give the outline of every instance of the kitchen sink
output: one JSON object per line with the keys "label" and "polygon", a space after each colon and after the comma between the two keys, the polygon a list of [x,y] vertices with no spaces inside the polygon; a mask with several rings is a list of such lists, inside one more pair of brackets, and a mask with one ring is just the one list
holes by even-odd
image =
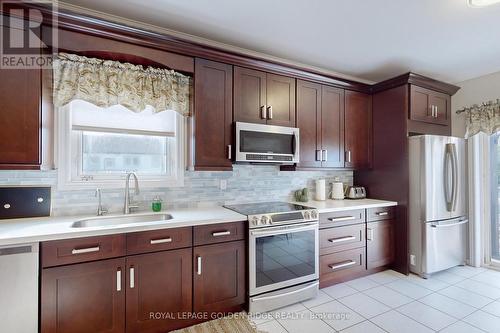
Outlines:
{"label": "kitchen sink", "polygon": [[76,221],[70,226],[73,228],[78,228],[99,227],[120,225],[140,223],[154,222],[165,221],[173,219],[173,216],[169,214],[151,214],[149,215],[129,215],[117,216],[101,217],[84,219]]}

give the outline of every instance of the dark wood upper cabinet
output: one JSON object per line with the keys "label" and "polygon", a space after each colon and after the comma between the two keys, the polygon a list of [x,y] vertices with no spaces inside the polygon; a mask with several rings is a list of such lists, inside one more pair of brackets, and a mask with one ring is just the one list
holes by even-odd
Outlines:
{"label": "dark wood upper cabinet", "polygon": [[[175,250],[126,257],[127,270],[126,289],[126,324],[127,332],[161,333],[185,326],[181,312],[189,313],[192,309],[192,251],[190,247],[185,249]],[[168,313],[172,315],[164,319],[151,318],[150,313]]]}
{"label": "dark wood upper cabinet", "polygon": [[295,79],[289,77],[271,74],[255,70],[238,67],[234,67],[234,120],[240,122],[260,123],[274,125],[295,127]]}
{"label": "dark wood upper cabinet", "polygon": [[323,160],[322,167],[344,167],[344,90],[327,86],[322,86],[321,129],[321,135],[322,141],[321,148],[325,151]]}
{"label": "dark wood upper cabinet", "polygon": [[322,163],[318,152],[321,148],[321,132],[322,128],[321,123],[321,105],[322,85],[306,81],[298,80],[297,83],[297,126],[300,131],[300,162],[299,167],[312,168],[320,168]]}
{"label": "dark wood upper cabinet", "polygon": [[359,169],[366,169],[371,167],[372,161],[372,99],[371,95],[352,91],[345,91],[345,167]]}
{"label": "dark wood upper cabinet", "polygon": [[[0,69],[0,125],[1,129],[0,134],[0,169],[40,169],[41,161],[41,138],[40,134],[41,120],[41,99],[42,95],[41,84],[41,70],[37,69]],[[9,33],[12,28],[3,27],[5,33]]]}
{"label": "dark wood upper cabinet", "polygon": [[111,333],[123,333],[125,329],[125,259],[110,259],[93,262],[43,269],[41,281],[41,333],[86,333],[90,332]]}
{"label": "dark wood upper cabinet", "polygon": [[231,152],[232,132],[232,66],[202,59],[196,59],[195,64],[194,118],[195,136],[195,170],[232,170]]}
{"label": "dark wood upper cabinet", "polygon": [[371,222],[367,224],[366,236],[367,240],[367,256],[366,260],[368,269],[389,265],[394,261],[395,257],[394,234],[395,236],[394,226],[395,220],[384,220],[386,221]]}
{"label": "dark wood upper cabinet", "polygon": [[438,92],[428,89],[413,85],[410,85],[410,95],[411,101],[409,118],[412,120],[447,126],[451,125],[450,113],[451,105],[451,99],[449,95]]}
{"label": "dark wood upper cabinet", "polygon": [[309,82],[297,80],[297,126],[300,130],[300,161],[299,168],[319,168],[344,167],[344,90]]}
{"label": "dark wood upper cabinet", "polygon": [[295,93],[295,79],[288,77],[270,74],[267,74],[267,119],[267,124],[280,126],[295,127],[295,112],[296,108]]}
{"label": "dark wood upper cabinet", "polygon": [[231,242],[223,243],[195,247],[193,254],[194,276],[194,284],[193,303],[195,312],[204,311],[214,312],[227,310],[245,304],[245,298],[246,269],[245,256],[245,241],[235,241]]}

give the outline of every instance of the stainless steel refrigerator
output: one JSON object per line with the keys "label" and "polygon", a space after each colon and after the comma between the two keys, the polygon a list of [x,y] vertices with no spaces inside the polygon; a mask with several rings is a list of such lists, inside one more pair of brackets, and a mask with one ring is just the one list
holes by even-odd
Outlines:
{"label": "stainless steel refrigerator", "polygon": [[409,195],[410,259],[410,270],[424,278],[430,274],[459,265],[463,265],[466,259],[468,235],[467,199],[466,144],[464,139],[444,136],[426,135],[409,137],[410,191]]}

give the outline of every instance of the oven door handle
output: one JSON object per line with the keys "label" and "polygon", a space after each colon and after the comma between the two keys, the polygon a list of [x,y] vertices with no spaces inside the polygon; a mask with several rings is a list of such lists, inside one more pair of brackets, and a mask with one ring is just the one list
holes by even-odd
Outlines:
{"label": "oven door handle", "polygon": [[314,223],[308,223],[300,224],[300,226],[287,226],[277,227],[265,228],[265,230],[255,230],[250,232],[252,236],[261,236],[272,235],[276,234],[276,232],[284,231],[291,232],[296,232],[308,230],[314,230],[318,225],[317,221]]}

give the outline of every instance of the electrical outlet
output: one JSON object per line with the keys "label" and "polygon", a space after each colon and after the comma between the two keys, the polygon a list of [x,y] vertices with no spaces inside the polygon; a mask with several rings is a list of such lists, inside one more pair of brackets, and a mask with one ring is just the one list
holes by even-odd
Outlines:
{"label": "electrical outlet", "polygon": [[416,264],[416,256],[414,255],[410,255],[410,264],[413,266],[417,265]]}
{"label": "electrical outlet", "polygon": [[223,191],[227,189],[227,180],[223,179],[221,179],[220,182],[220,190],[224,190]]}

